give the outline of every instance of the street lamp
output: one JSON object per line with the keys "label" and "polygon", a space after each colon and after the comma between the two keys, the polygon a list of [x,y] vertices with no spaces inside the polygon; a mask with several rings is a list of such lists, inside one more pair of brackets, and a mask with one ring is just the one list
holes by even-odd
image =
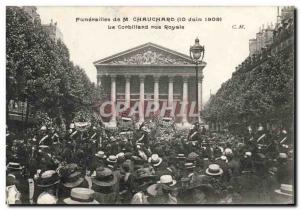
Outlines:
{"label": "street lamp", "polygon": [[199,117],[200,117],[199,113],[198,96],[198,79],[199,81],[198,74],[198,66],[202,61],[204,57],[205,49],[204,50],[204,45],[200,45],[199,43],[199,39],[197,38],[195,39],[195,43],[194,45],[190,47],[190,57],[195,64],[196,66],[196,111],[198,118],[198,123],[199,121]]}

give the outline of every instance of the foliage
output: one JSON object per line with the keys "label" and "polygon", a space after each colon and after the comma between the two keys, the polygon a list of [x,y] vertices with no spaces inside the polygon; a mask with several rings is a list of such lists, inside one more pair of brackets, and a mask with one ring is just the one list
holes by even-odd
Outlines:
{"label": "foliage", "polygon": [[268,54],[266,60],[253,68],[240,69],[233,73],[233,77],[221,85],[221,87],[216,94],[212,96],[209,102],[205,107],[203,113],[204,118],[209,121],[214,121],[225,122],[231,124],[237,123],[256,124],[259,122],[275,121],[280,122],[291,123],[293,119],[294,101],[294,56],[293,47],[289,46],[288,48],[281,49],[273,54]]}
{"label": "foliage", "polygon": [[76,112],[83,111],[92,114],[92,104],[98,99],[100,91],[91,83],[84,70],[71,62],[69,52],[66,46],[59,40],[53,40],[39,22],[33,22],[27,14],[20,7],[7,7],[6,15],[7,19],[6,25],[7,61],[6,69],[7,79],[7,101],[12,100],[28,102],[32,114],[40,112],[44,112],[57,124],[69,124],[75,116]]}

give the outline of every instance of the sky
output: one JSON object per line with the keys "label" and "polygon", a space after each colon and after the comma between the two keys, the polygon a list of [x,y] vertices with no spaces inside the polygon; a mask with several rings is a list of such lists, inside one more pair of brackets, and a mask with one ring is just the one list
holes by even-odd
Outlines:
{"label": "sky", "polygon": [[[93,64],[94,61],[101,59],[114,54],[148,42],[152,42],[167,48],[189,55],[189,47],[194,44],[195,37],[198,37],[201,45],[205,46],[205,55],[204,60],[207,64],[203,71],[204,76],[203,83],[203,99],[204,103],[209,99],[210,93],[215,94],[222,84],[230,78],[235,69],[249,54],[249,39],[254,38],[260,27],[265,27],[272,22],[276,23],[277,7],[272,6],[266,7],[191,7],[65,7],[61,7],[38,7],[37,11],[40,15],[42,24],[49,24],[52,18],[57,24],[63,35],[63,40],[70,52],[70,57],[74,64],[78,65],[84,69],[92,82],[96,82],[96,69]],[[137,23],[132,21],[132,17],[174,17],[176,21],[179,18],[201,18],[202,21],[190,22],[186,21],[182,22],[146,22],[150,25],[171,25],[173,26],[182,25],[185,29],[169,30],[124,30],[120,29],[114,30],[108,29],[108,25],[144,25],[145,23]],[[108,22],[104,21],[100,22],[76,22],[76,18],[90,18],[119,18],[128,17],[130,21],[126,23]],[[222,18],[222,21],[204,21],[207,18]],[[242,29],[234,29],[233,26],[237,27],[240,25],[244,25]]]}

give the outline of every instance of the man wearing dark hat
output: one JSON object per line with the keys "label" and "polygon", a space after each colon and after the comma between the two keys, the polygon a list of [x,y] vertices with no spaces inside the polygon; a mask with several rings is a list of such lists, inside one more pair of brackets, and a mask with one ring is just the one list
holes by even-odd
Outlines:
{"label": "man wearing dark hat", "polygon": [[115,186],[119,184],[117,178],[110,168],[100,167],[96,169],[96,176],[92,178],[92,188],[95,192],[95,200],[102,204],[114,204],[117,202],[118,198],[118,192],[115,191]]}
{"label": "man wearing dark hat", "polygon": [[123,204],[129,204],[134,192],[134,175],[132,174],[133,168],[132,161],[129,159],[127,159],[121,166],[120,172],[119,191],[119,202]]}
{"label": "man wearing dark hat", "polygon": [[67,198],[70,194],[72,189],[80,187],[87,188],[89,187],[88,181],[85,179],[84,174],[83,175],[76,164],[70,164],[66,166],[65,167],[64,171],[61,175],[61,181],[59,187],[59,203],[62,203],[63,199]]}

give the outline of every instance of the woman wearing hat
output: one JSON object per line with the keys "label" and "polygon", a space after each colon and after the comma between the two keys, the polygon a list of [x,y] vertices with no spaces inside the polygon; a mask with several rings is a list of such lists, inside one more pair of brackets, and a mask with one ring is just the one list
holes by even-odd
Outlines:
{"label": "woman wearing hat", "polygon": [[95,192],[95,198],[99,203],[104,204],[115,204],[118,198],[118,193],[115,186],[118,185],[118,180],[116,176],[112,171],[111,169],[103,167],[100,167],[96,169],[96,176],[92,178],[92,188]]}

